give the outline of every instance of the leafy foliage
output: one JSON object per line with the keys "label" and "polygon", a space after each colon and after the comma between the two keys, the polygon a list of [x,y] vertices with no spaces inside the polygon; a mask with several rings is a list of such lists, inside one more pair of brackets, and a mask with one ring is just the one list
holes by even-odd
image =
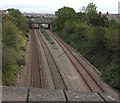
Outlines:
{"label": "leafy foliage", "polygon": [[[63,8],[61,8],[58,11],[57,17],[56,20],[57,20],[57,22],[54,22],[57,23],[57,24],[54,25],[59,25],[57,27],[56,30],[59,30],[64,28],[64,24],[66,22],[66,20],[71,20],[75,18],[75,10],[73,8],[69,8],[69,7],[63,7]],[[53,24],[54,24],[54,23]]]}
{"label": "leafy foliage", "polygon": [[92,34],[90,39],[89,40],[89,47],[91,51],[95,51],[95,52],[97,51],[95,50],[100,51],[104,49],[106,49],[106,45],[105,32],[104,28],[100,27],[96,27],[93,32],[93,34]]}
{"label": "leafy foliage", "polygon": [[14,22],[16,23],[17,27],[23,31],[29,32],[29,24],[28,26],[29,22],[28,19],[22,16],[22,15],[19,10],[9,9],[8,8],[9,14],[9,15],[13,21]]}
{"label": "leafy foliage", "polygon": [[97,13],[97,9],[96,11],[97,7],[93,2],[92,2],[88,4],[85,10],[86,13],[91,14]]}

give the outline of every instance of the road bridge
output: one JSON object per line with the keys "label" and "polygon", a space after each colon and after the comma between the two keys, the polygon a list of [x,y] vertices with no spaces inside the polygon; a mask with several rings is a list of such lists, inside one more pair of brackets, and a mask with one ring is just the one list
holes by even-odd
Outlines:
{"label": "road bridge", "polygon": [[31,19],[31,28],[38,28],[38,30],[41,26],[42,25],[48,25],[46,26],[45,27],[45,28],[50,29],[50,25],[52,21],[49,19],[36,18],[32,18],[34,19]]}

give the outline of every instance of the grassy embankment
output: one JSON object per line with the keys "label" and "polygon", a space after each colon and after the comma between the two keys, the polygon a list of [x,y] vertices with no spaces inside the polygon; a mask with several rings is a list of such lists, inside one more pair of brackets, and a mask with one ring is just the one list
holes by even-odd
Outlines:
{"label": "grassy embankment", "polygon": [[2,26],[3,30],[2,39],[2,79],[3,85],[11,86],[15,85],[16,78],[18,73],[22,68],[21,65],[25,65],[25,59],[24,55],[26,48],[27,39],[29,30],[29,25],[28,27],[29,22],[28,22],[27,18],[23,17],[19,10],[9,9],[9,13],[8,14],[4,14],[2,15],[3,17]]}

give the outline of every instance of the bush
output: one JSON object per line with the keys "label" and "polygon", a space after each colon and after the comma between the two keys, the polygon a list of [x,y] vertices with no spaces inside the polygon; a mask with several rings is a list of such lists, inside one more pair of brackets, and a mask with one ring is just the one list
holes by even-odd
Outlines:
{"label": "bush", "polygon": [[119,71],[120,65],[118,64],[117,63],[117,62],[112,61],[104,70],[103,72],[102,70],[102,73],[104,77],[104,78],[106,81],[108,83],[113,87],[119,90],[120,90],[120,85],[119,87],[120,81],[119,76],[120,78],[120,72]]}
{"label": "bush", "polygon": [[5,67],[7,68],[4,68],[3,72],[2,70],[2,79],[3,81],[2,80],[3,85],[12,86],[16,85],[15,84],[16,79],[18,71],[19,71],[19,66],[15,64],[10,64]]}
{"label": "bush", "polygon": [[22,58],[17,61],[17,63],[19,66],[24,65],[25,65],[25,57],[23,56]]}
{"label": "bush", "polygon": [[105,29],[101,27],[95,27],[92,34],[90,39],[89,40],[89,49],[94,52],[99,51],[101,51],[102,49],[102,51],[106,49],[106,44],[107,46],[106,42],[105,33]]}
{"label": "bush", "polygon": [[64,25],[64,32],[67,34],[72,34],[74,31],[74,22],[70,21],[66,21]]}
{"label": "bush", "polygon": [[16,55],[14,54],[16,54],[16,50],[13,48],[7,46],[3,46],[5,47],[2,47],[2,52],[3,50],[2,55],[2,65],[3,71],[5,67],[6,69],[6,65],[7,66],[10,64],[15,64],[15,63],[17,59]]}

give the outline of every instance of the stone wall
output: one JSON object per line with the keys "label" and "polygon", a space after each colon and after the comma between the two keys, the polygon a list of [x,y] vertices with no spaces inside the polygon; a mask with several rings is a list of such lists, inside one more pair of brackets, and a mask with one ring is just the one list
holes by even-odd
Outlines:
{"label": "stone wall", "polygon": [[37,102],[41,103],[46,102],[68,103],[87,103],[85,102],[90,103],[97,103],[95,102],[100,103],[119,103],[118,100],[116,100],[113,98],[109,96],[104,93],[97,93],[78,91],[80,92],[74,91],[66,91],[54,89],[48,89],[32,88],[16,87],[7,87],[7,86],[2,88],[2,99],[3,103],[13,102],[18,103],[18,102],[22,103],[21,102],[25,103],[23,102],[32,103]]}

